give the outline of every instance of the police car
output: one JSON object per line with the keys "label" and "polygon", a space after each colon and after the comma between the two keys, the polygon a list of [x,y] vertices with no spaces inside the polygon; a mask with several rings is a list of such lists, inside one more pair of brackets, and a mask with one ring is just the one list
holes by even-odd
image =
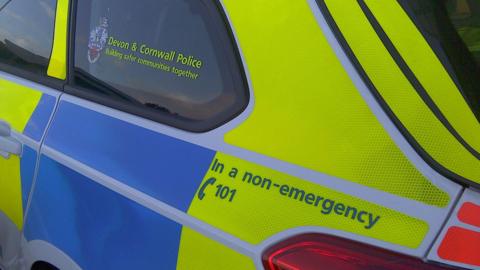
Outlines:
{"label": "police car", "polygon": [[480,2],[473,0],[15,0],[0,0],[0,269],[102,269],[118,269],[341,270],[480,269]]}

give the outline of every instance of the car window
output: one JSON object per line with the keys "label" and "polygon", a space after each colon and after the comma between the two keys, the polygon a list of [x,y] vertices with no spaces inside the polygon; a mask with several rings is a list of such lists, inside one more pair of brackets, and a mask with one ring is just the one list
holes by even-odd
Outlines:
{"label": "car window", "polygon": [[74,83],[83,89],[131,107],[136,107],[135,112],[146,112],[150,118],[195,131],[206,130],[216,126],[239,113],[246,103],[247,92],[244,85],[241,70],[229,32],[218,7],[213,1],[185,0],[144,0],[140,1],[118,0],[87,0],[78,2],[75,44],[74,67]]}
{"label": "car window", "polygon": [[468,0],[448,0],[447,3],[447,11],[450,19],[454,27],[472,55],[478,67],[480,64],[480,2],[477,0],[470,1]]}
{"label": "car window", "polygon": [[14,0],[6,1],[0,0],[0,64],[17,68],[26,71],[46,76],[49,60],[52,49],[56,6],[56,0]]}

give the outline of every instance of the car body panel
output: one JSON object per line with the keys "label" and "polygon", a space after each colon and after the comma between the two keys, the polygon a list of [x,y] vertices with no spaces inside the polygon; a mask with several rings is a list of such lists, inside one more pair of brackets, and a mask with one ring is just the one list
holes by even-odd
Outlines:
{"label": "car body panel", "polygon": [[[424,259],[447,262],[432,255],[430,249],[463,191],[463,187],[451,181],[430,166],[407,140],[373,95],[339,42],[316,1],[225,0],[221,3],[233,32],[245,70],[250,100],[245,110],[229,122],[213,130],[202,133],[191,133],[114,109],[61,92],[61,88],[40,87],[24,79],[2,73],[1,77],[26,93],[23,97],[14,92],[4,96],[26,105],[0,108],[0,117],[15,122],[15,136],[24,143],[23,157],[5,166],[13,177],[15,207],[5,206],[9,227],[14,239],[0,239],[0,245],[10,245],[7,266],[15,269],[20,264],[28,268],[36,261],[47,261],[63,269],[193,269],[263,269],[261,254],[272,245],[295,235],[307,233],[323,233],[349,239]],[[58,79],[67,78],[67,35],[69,0],[58,0],[53,50],[48,75]],[[16,115],[18,108],[25,108],[20,116]],[[17,216],[7,213],[13,209]]]}
{"label": "car body panel", "polygon": [[428,256],[428,259],[448,264],[456,265],[470,269],[480,269],[480,224],[479,220],[480,214],[480,197],[478,191],[469,189],[464,192],[452,214],[431,250]]}
{"label": "car body panel", "polygon": [[0,108],[0,119],[10,124],[12,128],[12,136],[24,145],[21,157],[12,155],[9,159],[0,158],[0,187],[3,194],[0,199],[0,210],[4,216],[1,223],[5,236],[0,238],[0,244],[3,248],[3,262],[5,266],[18,265],[15,260],[18,256],[20,249],[21,231],[24,225],[24,216],[28,208],[28,199],[33,185],[39,148],[49,121],[53,113],[58,94],[47,87],[36,84],[2,72],[0,76]]}

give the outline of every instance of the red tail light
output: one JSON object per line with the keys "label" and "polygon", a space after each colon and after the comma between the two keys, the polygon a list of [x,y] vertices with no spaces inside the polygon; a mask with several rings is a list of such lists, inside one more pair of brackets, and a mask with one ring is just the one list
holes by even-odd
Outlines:
{"label": "red tail light", "polygon": [[325,235],[313,234],[308,234],[295,237],[279,244],[271,248],[264,254],[263,259],[264,266],[268,270],[431,270],[454,269],[450,268],[426,263],[418,259],[398,254],[378,248],[347,240]]}

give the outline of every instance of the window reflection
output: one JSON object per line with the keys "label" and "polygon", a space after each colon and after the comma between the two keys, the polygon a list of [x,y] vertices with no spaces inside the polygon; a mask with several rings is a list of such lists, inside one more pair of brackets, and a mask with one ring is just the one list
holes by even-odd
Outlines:
{"label": "window reflection", "polygon": [[4,3],[3,7],[0,11],[0,51],[0,62],[28,71],[45,75],[52,49],[56,0],[12,0]]}

